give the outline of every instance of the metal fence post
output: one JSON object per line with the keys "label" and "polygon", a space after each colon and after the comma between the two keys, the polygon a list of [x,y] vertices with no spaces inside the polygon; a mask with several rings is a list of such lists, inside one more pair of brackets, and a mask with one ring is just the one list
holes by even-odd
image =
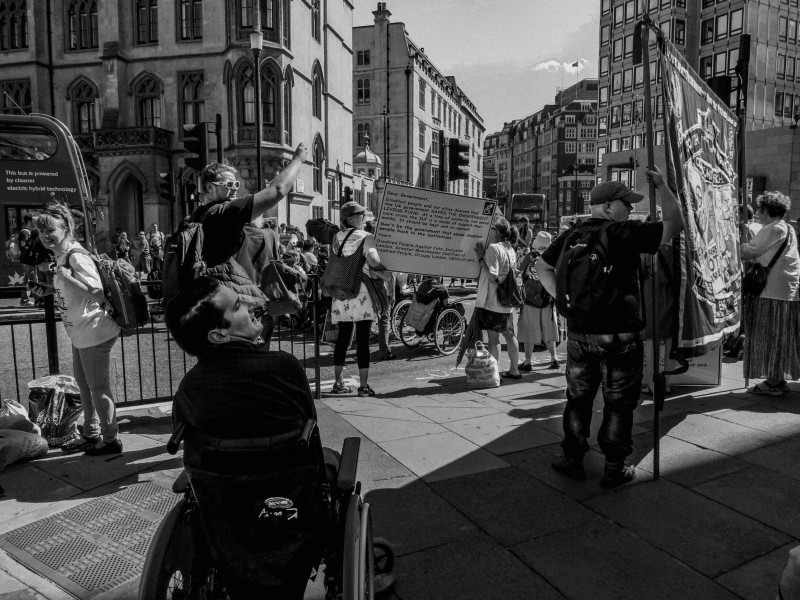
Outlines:
{"label": "metal fence post", "polygon": [[58,342],[56,326],[55,312],[54,295],[49,295],[44,297],[45,326],[49,373],[51,375],[60,373]]}

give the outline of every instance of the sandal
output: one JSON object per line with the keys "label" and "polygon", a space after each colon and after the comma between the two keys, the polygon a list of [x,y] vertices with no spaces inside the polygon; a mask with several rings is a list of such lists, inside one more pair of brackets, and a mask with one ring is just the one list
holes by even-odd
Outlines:
{"label": "sandal", "polygon": [[373,397],[376,395],[374,390],[368,385],[358,388],[357,393],[357,397]]}
{"label": "sandal", "polygon": [[504,378],[518,380],[523,378],[522,374],[513,374],[508,371],[505,371],[501,376],[501,378]]}
{"label": "sandal", "polygon": [[760,395],[781,396],[784,394],[784,390],[782,388],[769,386],[765,381],[761,383],[757,384],[747,390],[746,392]]}
{"label": "sandal", "polygon": [[348,386],[346,386],[342,383],[335,383],[332,388],[330,392],[332,394],[342,394],[351,393],[352,389]]}

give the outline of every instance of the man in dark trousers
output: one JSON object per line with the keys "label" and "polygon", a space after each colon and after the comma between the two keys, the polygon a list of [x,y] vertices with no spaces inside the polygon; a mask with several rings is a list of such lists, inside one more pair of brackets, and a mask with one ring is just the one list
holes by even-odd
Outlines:
{"label": "man in dark trousers", "polygon": [[[588,440],[594,399],[601,383],[604,401],[603,421],[598,434],[598,443],[605,457],[605,466],[600,485],[605,488],[616,487],[635,479],[635,467],[625,461],[632,451],[633,412],[640,399],[643,365],[642,321],[638,271],[641,254],[655,254],[661,244],[668,242],[682,231],[684,225],[680,205],[658,169],[647,170],[647,177],[658,189],[664,221],[651,223],[628,219],[633,205],[645,198],[620,182],[603,182],[591,191],[591,218],[560,235],[544,252],[535,267],[545,289],[553,296],[567,319],[567,402],[563,417],[563,454],[553,458],[552,468],[574,480],[586,479],[583,458],[589,448]],[[594,290],[581,290],[589,277],[575,277],[582,267],[592,280]],[[581,304],[580,298],[590,298],[593,305]]]}

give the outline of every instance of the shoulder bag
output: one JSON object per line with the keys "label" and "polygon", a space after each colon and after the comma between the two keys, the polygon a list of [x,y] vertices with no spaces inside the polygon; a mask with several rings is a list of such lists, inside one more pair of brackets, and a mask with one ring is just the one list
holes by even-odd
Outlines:
{"label": "shoulder bag", "polygon": [[335,237],[332,246],[333,251],[329,256],[327,265],[320,281],[321,289],[323,294],[338,300],[346,300],[356,298],[360,290],[361,282],[360,274],[363,268],[366,258],[363,251],[364,239],[354,253],[348,256],[342,256],[344,245],[355,230],[354,228],[345,237],[337,249],[335,247]]}
{"label": "shoulder bag", "polygon": [[783,253],[790,238],[788,233],[783,243],[770,262],[766,267],[756,262],[751,265],[744,277],[742,283],[742,293],[747,296],[754,297],[760,296],[766,286],[769,273],[778,259]]}
{"label": "shoulder bag", "polygon": [[511,308],[519,308],[523,306],[525,302],[525,290],[520,275],[517,271],[512,263],[510,255],[506,249],[506,254],[509,265],[509,270],[503,281],[498,284],[497,289],[498,302],[503,306]]}

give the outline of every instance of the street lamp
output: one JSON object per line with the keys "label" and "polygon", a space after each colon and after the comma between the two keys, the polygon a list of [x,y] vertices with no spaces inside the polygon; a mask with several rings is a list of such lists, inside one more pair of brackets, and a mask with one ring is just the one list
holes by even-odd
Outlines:
{"label": "street lamp", "polygon": [[387,135],[388,135],[387,123],[387,119],[389,112],[388,108],[386,105],[380,113],[383,117],[383,134],[384,156],[384,177],[388,178],[389,174],[388,151]]}
{"label": "street lamp", "polygon": [[[579,205],[579,185],[578,178],[579,168],[579,164],[576,162],[573,166],[575,178],[575,194],[574,201],[573,214],[583,214],[584,211],[582,201]],[[580,211],[578,210],[580,207]]]}
{"label": "street lamp", "polygon": [[263,45],[263,34],[259,27],[250,34],[250,48],[253,55],[254,65],[255,102],[256,112],[256,161],[257,181],[256,192],[263,188],[262,178],[262,123],[263,117],[261,105],[261,79],[259,58]]}

